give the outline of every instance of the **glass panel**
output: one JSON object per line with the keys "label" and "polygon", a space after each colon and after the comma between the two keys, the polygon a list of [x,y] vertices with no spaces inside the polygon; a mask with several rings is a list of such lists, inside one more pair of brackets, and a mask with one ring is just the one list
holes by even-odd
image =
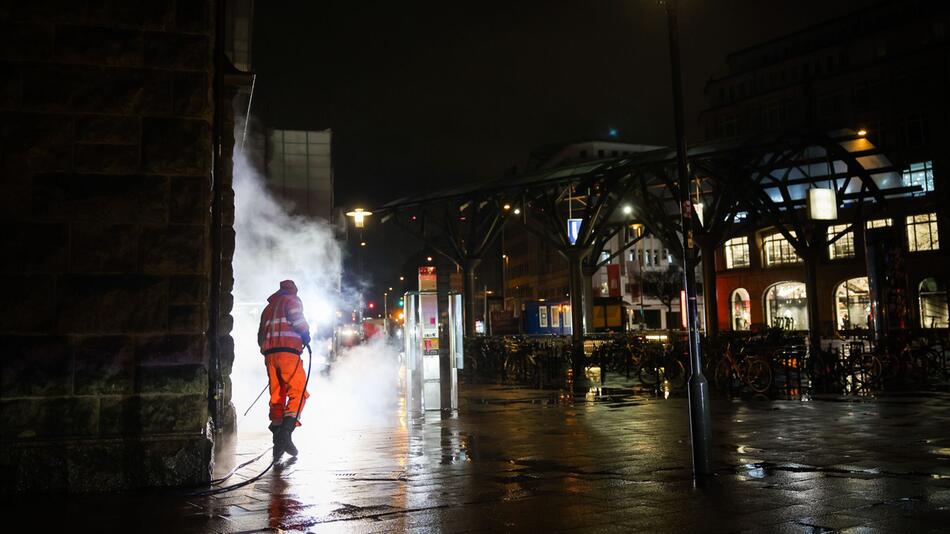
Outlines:
{"label": "glass panel", "polygon": [[853,231],[848,231],[844,233],[849,227],[849,225],[833,225],[828,227],[827,234],[827,238],[829,242],[829,259],[853,258],[855,254],[854,249],[854,235]]}
{"label": "glass panel", "polygon": [[891,218],[884,218],[880,219],[870,220],[866,222],[866,228],[871,229],[884,227],[888,227],[892,226],[893,222]]}
{"label": "glass panel", "polygon": [[804,330],[808,329],[806,288],[804,283],[796,282],[781,282],[770,287],[765,294],[765,302],[766,320],[769,326],[789,330]]}
{"label": "glass panel", "polygon": [[840,284],[836,290],[835,297],[837,329],[842,330],[867,329],[870,323],[870,306],[869,283],[867,277],[858,277],[846,281]]}
{"label": "glass panel", "polygon": [[733,291],[732,302],[732,316],[733,330],[740,331],[745,331],[750,329],[751,319],[751,304],[748,292],[744,288],[740,288]]}
{"label": "glass panel", "polygon": [[948,310],[948,302],[946,290],[938,284],[936,278],[927,278],[920,283],[919,288],[920,316],[921,327],[926,328],[946,328],[950,319],[950,310]]}
{"label": "glass panel", "polygon": [[306,155],[306,145],[298,143],[284,143],[284,151],[286,154],[299,155]]}
{"label": "glass panel", "polygon": [[906,219],[906,227],[909,251],[926,251],[939,249],[939,239],[936,212],[927,214],[908,216]]}
{"label": "glass panel", "polygon": [[[792,246],[785,238],[783,234],[778,233],[767,236],[763,241],[766,266],[796,263],[802,261]],[[795,238],[795,233],[790,231],[791,236]]]}
{"label": "glass panel", "polygon": [[285,142],[290,143],[305,143],[307,139],[307,131],[300,131],[284,130],[284,136]]}
{"label": "glass panel", "polygon": [[920,186],[922,190],[916,194],[921,195],[934,190],[933,175],[933,161],[926,161],[911,164],[908,169],[902,172],[902,186]]}
{"label": "glass panel", "polygon": [[748,241],[748,237],[739,237],[728,240],[725,245],[726,266],[728,269],[746,267],[750,266],[750,254]]}

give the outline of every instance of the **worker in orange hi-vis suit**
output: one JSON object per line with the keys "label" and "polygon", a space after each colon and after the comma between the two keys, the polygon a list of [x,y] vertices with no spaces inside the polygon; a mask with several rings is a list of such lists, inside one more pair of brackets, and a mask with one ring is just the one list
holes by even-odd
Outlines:
{"label": "worker in orange hi-vis suit", "polygon": [[299,453],[291,439],[292,431],[299,425],[298,418],[309,394],[305,391],[306,373],[301,358],[302,349],[310,343],[309,326],[303,314],[303,305],[297,294],[298,290],[293,280],[285,280],[280,283],[280,289],[268,298],[268,303],[262,314],[258,334],[258,343],[264,357],[269,380],[270,402],[270,429],[273,433],[274,461],[279,460],[284,451],[295,457]]}

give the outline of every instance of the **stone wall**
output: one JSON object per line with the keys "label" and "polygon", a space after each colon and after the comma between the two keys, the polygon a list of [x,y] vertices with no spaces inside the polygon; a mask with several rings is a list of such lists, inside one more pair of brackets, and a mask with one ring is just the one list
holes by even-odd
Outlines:
{"label": "stone wall", "polygon": [[34,0],[0,3],[0,210],[2,248],[0,307],[0,468],[3,491],[98,490],[145,486],[193,484],[208,480],[212,452],[208,409],[209,359],[206,335],[209,319],[211,173],[212,169],[214,5],[210,0],[101,1]]}

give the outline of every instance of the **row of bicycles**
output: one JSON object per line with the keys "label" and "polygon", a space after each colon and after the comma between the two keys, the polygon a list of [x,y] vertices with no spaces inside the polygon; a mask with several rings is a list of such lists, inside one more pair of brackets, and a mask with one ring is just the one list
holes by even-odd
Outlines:
{"label": "row of bicycles", "polygon": [[[703,339],[704,373],[717,390],[730,390],[744,388],[755,393],[765,393],[774,387],[779,370],[785,369],[787,383],[794,372],[796,379],[800,378],[801,359],[803,354],[799,340],[789,339],[786,334],[776,331],[761,335],[719,339],[718,343],[710,343]],[[668,385],[673,388],[683,388],[688,377],[689,359],[685,337],[670,342],[651,340],[643,336],[627,334],[603,340],[592,352],[591,362],[601,367],[602,376],[611,373],[625,373],[627,377],[636,376],[644,386]]]}
{"label": "row of bicycles", "polygon": [[[923,337],[890,337],[889,342],[875,344],[862,340],[835,340],[816,357],[810,354],[801,335],[775,329],[757,333],[723,334],[714,340],[703,339],[704,372],[712,387],[721,391],[745,391],[762,395],[776,390],[801,391],[804,383],[817,384],[830,391],[857,393],[904,387],[924,387],[947,381],[950,376],[945,342]],[[571,339],[562,337],[499,336],[467,339],[465,373],[468,380],[526,384],[541,387],[558,384],[571,366]],[[601,381],[611,374],[637,379],[646,387],[667,386],[674,389],[685,387],[689,371],[689,359],[685,336],[664,339],[630,333],[592,337],[585,340],[585,367],[599,367]]]}
{"label": "row of bicycles", "polygon": [[830,352],[832,356],[829,361],[824,362],[824,371],[834,376],[837,382],[848,392],[858,393],[883,389],[907,387],[924,387],[950,379],[950,369],[948,365],[946,344],[930,336],[913,336],[905,335],[889,337],[885,342],[873,343],[863,339],[842,340]]}
{"label": "row of bicycles", "polygon": [[571,364],[571,338],[556,336],[528,336],[515,335],[466,338],[464,371],[461,375],[467,380],[473,382],[484,382],[519,383],[540,388],[558,383]]}

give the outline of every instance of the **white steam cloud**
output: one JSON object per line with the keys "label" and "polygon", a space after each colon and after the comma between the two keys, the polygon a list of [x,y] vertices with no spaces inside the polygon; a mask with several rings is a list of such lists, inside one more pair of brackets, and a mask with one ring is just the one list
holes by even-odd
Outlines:
{"label": "white steam cloud", "polygon": [[[265,392],[245,418],[244,413],[267,383],[264,358],[259,351],[256,338],[260,317],[268,296],[277,290],[281,280],[293,279],[298,287],[305,315],[313,331],[328,332],[324,327],[335,323],[338,309],[349,312],[357,301],[354,294],[340,287],[342,264],[341,249],[330,224],[293,215],[266,190],[263,178],[237,149],[234,156],[235,228],[233,337],[235,344],[235,360],[232,372],[232,401],[237,412],[239,430],[242,434],[266,432],[269,394]],[[381,341],[355,348],[341,355],[329,374],[319,372],[327,354],[328,341],[314,339],[311,345],[314,351],[313,370],[308,387],[311,396],[301,418],[305,426],[330,424],[340,427],[356,424],[371,425],[392,421],[398,397],[398,351]]]}

